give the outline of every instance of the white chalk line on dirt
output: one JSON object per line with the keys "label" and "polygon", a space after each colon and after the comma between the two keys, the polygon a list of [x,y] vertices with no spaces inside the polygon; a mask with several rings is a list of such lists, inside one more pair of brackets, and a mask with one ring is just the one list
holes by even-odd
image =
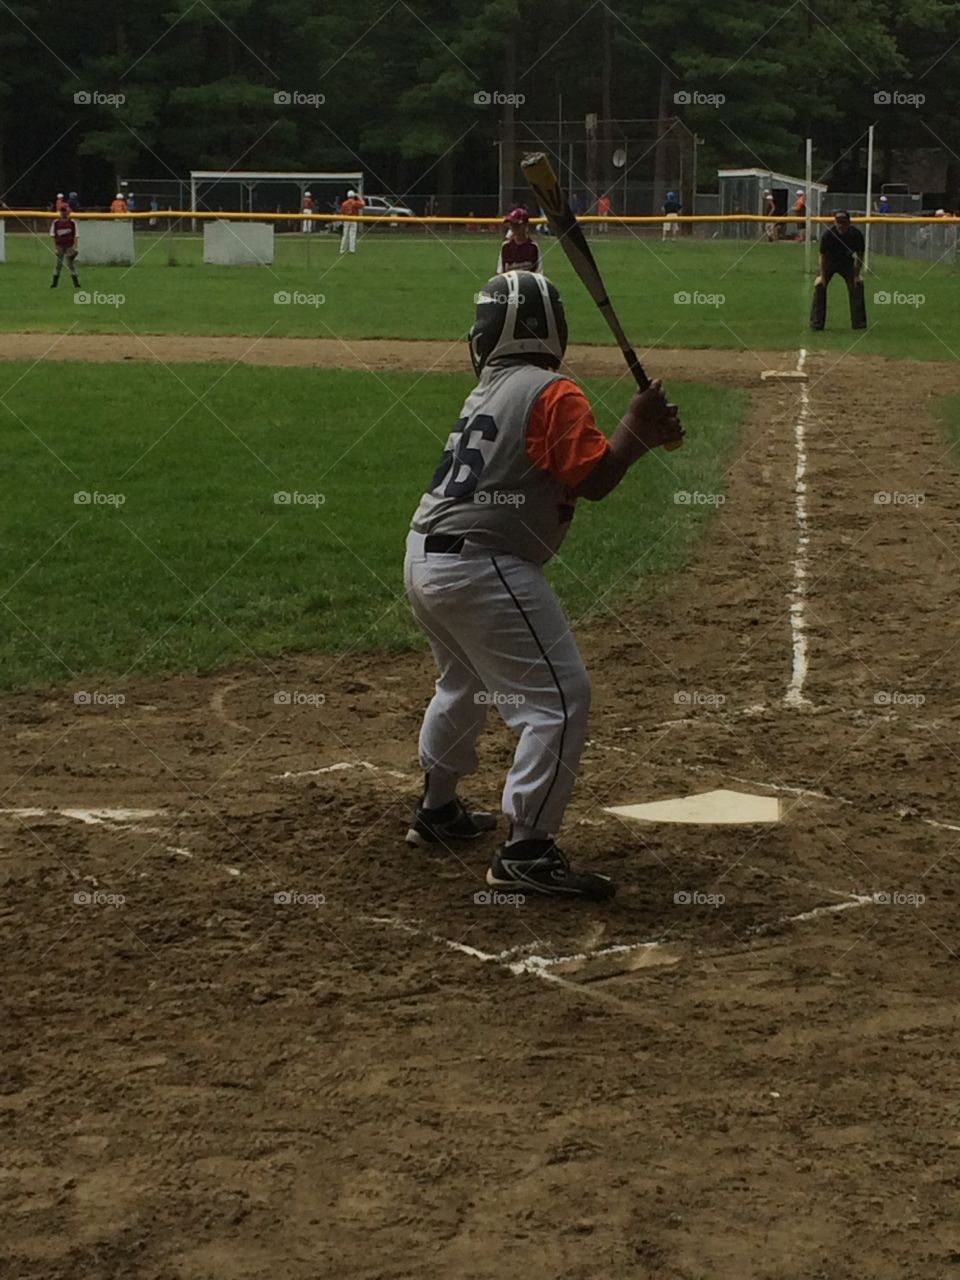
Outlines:
{"label": "white chalk line on dirt", "polygon": [[[797,546],[793,564],[793,585],[790,595],[790,621],[792,640],[792,666],[791,679],[784,698],[786,706],[797,708],[811,705],[803,691],[808,672],[808,642],[805,613],[809,554],[809,522],[806,497],[807,493],[806,476],[807,466],[806,443],[806,427],[809,416],[810,399],[806,381],[799,384],[799,410],[794,429],[795,441],[795,520],[797,531]],[[808,352],[802,347],[799,353],[796,372],[802,373]]]}
{"label": "white chalk line on dirt", "polygon": [[391,916],[363,917],[370,923],[389,926],[411,935],[426,938],[451,950],[486,963],[498,963],[517,975],[528,972],[541,977],[554,966],[579,962],[607,955],[628,953],[640,950],[656,948],[664,944],[658,941],[617,944],[589,950],[585,952],[556,957],[549,957],[531,954],[519,959],[512,959],[520,952],[530,949],[531,944],[518,947],[512,947],[498,953],[490,953],[424,929],[419,922]]}
{"label": "white chalk line on dirt", "polygon": [[[368,923],[389,927],[415,937],[426,939],[449,950],[484,963],[493,963],[505,968],[515,976],[530,975],[582,991],[584,985],[571,982],[550,971],[556,967],[587,962],[608,956],[654,951],[672,945],[659,940],[653,940],[616,944],[587,949],[583,952],[551,957],[532,953],[516,959],[518,953],[529,949],[530,945],[510,948],[498,953],[486,951],[446,937],[424,928],[420,922],[393,916],[361,917]],[[828,915],[877,904],[874,895],[854,894],[808,883],[810,889],[842,898],[840,903],[823,904],[749,928],[746,933],[755,936],[777,931],[789,925],[807,922]]]}
{"label": "white chalk line on dirt", "polygon": [[153,809],[114,808],[32,807],[22,808],[0,808],[0,814],[7,814],[17,817],[28,817],[56,815],[72,818],[86,825],[99,825],[108,824],[127,825],[148,818],[158,816],[161,811]]}
{"label": "white chalk line on dirt", "polygon": [[[164,834],[162,828],[142,824],[144,819],[160,816],[164,810],[151,809],[106,807],[92,808],[58,807],[49,808],[37,807],[22,807],[18,808],[0,808],[0,816],[8,815],[19,819],[34,817],[65,817],[89,826],[105,826],[112,829],[122,829],[145,834]],[[192,853],[184,847],[165,845],[165,852],[189,859],[193,857]],[[229,873],[235,875],[240,873],[228,868]]]}
{"label": "white chalk line on dirt", "polygon": [[358,768],[362,768],[370,772],[379,773],[399,780],[412,782],[417,780],[411,775],[365,761],[340,761],[331,765],[303,771],[287,771],[279,775],[271,775],[270,780],[282,781],[323,775]]}

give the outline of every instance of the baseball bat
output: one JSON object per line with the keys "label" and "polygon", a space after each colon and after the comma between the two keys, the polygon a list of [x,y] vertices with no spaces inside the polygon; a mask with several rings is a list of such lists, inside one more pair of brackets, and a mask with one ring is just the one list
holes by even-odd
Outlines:
{"label": "baseball bat", "polygon": [[[627,337],[607,293],[602,276],[581,227],[572,211],[547,156],[543,153],[533,153],[522,159],[521,168],[538,201],[552,232],[558,239],[573,267],[606,321],[640,390],[646,390],[652,383]],[[664,445],[668,449],[680,449],[682,441],[678,440]]]}

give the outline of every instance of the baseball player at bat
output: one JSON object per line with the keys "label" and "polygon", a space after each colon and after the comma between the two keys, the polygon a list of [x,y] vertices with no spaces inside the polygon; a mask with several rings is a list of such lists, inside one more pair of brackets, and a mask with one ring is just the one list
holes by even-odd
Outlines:
{"label": "baseball player at bat", "polygon": [[492,705],[519,739],[501,798],[510,833],[493,857],[486,881],[497,888],[602,901],[616,893],[615,883],[606,875],[574,870],[555,842],[577,776],[590,707],[590,682],[568,621],[542,570],[566,536],[579,500],[602,501],[623,479],[629,468],[652,449],[680,439],[683,429],[659,382],[634,395],[611,439],[599,430],[585,394],[560,368],[569,335],[558,289],[541,274],[512,270],[489,280],[477,297],[476,318],[467,340],[478,381],[462,408],[438,466],[413,517],[406,548],[405,587],[414,616],[427,636],[437,667],[436,689],[421,726],[419,752],[425,783],[406,842],[451,848],[456,841],[476,839],[496,826],[494,814],[471,811],[458,796],[458,783],[477,766],[476,742]]}

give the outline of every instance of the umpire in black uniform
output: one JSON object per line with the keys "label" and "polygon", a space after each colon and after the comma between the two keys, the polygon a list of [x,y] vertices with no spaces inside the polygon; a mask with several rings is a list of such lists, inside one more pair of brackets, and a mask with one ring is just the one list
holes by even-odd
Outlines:
{"label": "umpire in black uniform", "polygon": [[861,276],[865,243],[862,231],[851,225],[849,212],[839,211],[834,214],[834,224],[826,229],[820,240],[819,251],[819,272],[815,284],[809,327],[815,331],[824,330],[827,306],[827,288],[833,275],[841,275],[847,284],[850,300],[851,325],[854,330],[867,328],[864,288]]}

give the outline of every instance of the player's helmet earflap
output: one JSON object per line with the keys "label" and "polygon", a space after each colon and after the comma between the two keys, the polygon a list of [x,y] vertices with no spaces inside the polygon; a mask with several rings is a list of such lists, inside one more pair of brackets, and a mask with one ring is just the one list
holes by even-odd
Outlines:
{"label": "player's helmet earflap", "polygon": [[559,366],[567,347],[568,329],[562,302],[557,288],[541,274],[525,271],[510,271],[490,279],[476,296],[476,319],[468,335],[472,365],[477,376],[492,361],[507,357],[529,355],[547,356]]}

